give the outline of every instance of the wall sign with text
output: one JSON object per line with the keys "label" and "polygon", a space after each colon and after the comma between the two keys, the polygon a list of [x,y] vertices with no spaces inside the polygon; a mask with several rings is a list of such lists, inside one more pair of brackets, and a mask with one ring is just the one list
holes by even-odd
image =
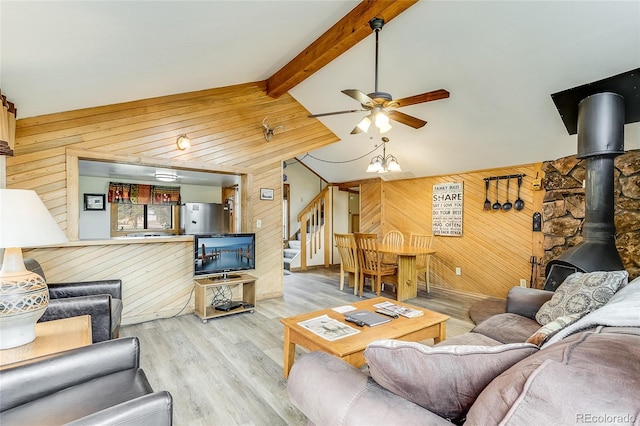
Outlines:
{"label": "wall sign with text", "polygon": [[432,208],[432,231],[433,235],[444,236],[462,236],[463,212],[463,183],[450,182],[437,184],[433,186]]}

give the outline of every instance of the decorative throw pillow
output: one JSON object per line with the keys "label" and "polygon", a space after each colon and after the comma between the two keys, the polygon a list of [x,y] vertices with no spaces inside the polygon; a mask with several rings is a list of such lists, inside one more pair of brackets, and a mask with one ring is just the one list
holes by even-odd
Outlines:
{"label": "decorative throw pillow", "polygon": [[520,343],[495,346],[446,346],[430,347],[419,343],[394,340],[378,340],[368,345],[364,353],[372,378],[379,384],[388,390],[425,408],[447,419],[458,420],[464,416],[482,390],[497,376],[522,359],[536,352],[538,348],[533,344]]}
{"label": "decorative throw pillow", "polygon": [[557,289],[551,299],[543,304],[536,314],[536,319],[539,324],[544,325],[564,316],[582,313],[588,313],[604,305],[618,290],[626,285],[628,280],[628,273],[624,271],[597,271],[588,273],[577,272],[569,275]]}
{"label": "decorative throw pillow", "polygon": [[586,314],[586,312],[582,313],[578,313],[561,317],[548,323],[537,330],[532,336],[527,339],[526,343],[530,343],[539,347],[556,333],[565,327],[575,322]]}

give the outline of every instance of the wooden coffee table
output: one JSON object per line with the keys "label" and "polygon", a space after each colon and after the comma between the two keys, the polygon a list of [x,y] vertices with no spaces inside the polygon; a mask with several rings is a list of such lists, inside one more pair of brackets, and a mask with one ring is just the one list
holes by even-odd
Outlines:
{"label": "wooden coffee table", "polygon": [[[295,346],[299,345],[311,351],[322,351],[333,355],[342,359],[355,367],[359,367],[365,364],[364,351],[368,344],[378,339],[395,339],[407,341],[420,341],[433,338],[435,344],[446,338],[446,322],[449,316],[383,297],[379,297],[348,304],[359,310],[365,309],[374,312],[376,308],[372,306],[385,301],[423,311],[423,315],[413,318],[400,317],[389,322],[373,327],[359,327],[344,320],[344,315],[331,309],[321,310],[281,319],[284,326],[284,377],[287,378],[295,359]],[[323,315],[327,315],[359,330],[360,333],[337,340],[329,341],[298,325],[299,322]]]}

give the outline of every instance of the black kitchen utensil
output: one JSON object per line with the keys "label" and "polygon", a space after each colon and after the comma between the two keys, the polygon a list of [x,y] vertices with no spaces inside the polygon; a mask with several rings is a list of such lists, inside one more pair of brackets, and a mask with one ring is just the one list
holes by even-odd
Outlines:
{"label": "black kitchen utensil", "polygon": [[506,198],[506,202],[502,205],[502,209],[505,211],[509,211],[513,206],[513,205],[509,200],[509,192],[510,180],[510,176],[507,181],[507,187],[506,194],[507,192]]}
{"label": "black kitchen utensil", "polygon": [[522,176],[518,176],[518,188],[517,199],[515,202],[514,206],[515,210],[522,210],[524,207],[524,202],[520,197],[520,190],[523,178]]}
{"label": "black kitchen utensil", "polygon": [[492,209],[494,210],[498,210],[501,209],[501,203],[499,202],[499,198],[498,189],[499,179],[496,179],[496,202],[492,205]]}
{"label": "black kitchen utensil", "polygon": [[491,201],[488,198],[488,193],[490,182],[488,179],[485,179],[485,195],[484,210],[490,210],[492,205]]}

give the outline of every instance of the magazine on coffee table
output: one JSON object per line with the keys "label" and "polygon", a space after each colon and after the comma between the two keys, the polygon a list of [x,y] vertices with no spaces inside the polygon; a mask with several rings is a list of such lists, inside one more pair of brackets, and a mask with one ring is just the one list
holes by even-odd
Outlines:
{"label": "magazine on coffee table", "polygon": [[423,315],[423,311],[402,306],[397,305],[387,301],[380,303],[372,305],[377,308],[385,309],[385,310],[393,312],[397,314],[408,318],[412,318],[417,317]]}
{"label": "magazine on coffee table", "polygon": [[359,333],[360,331],[328,316],[327,314],[304,321],[299,322],[298,325],[327,340],[332,341],[340,339]]}

